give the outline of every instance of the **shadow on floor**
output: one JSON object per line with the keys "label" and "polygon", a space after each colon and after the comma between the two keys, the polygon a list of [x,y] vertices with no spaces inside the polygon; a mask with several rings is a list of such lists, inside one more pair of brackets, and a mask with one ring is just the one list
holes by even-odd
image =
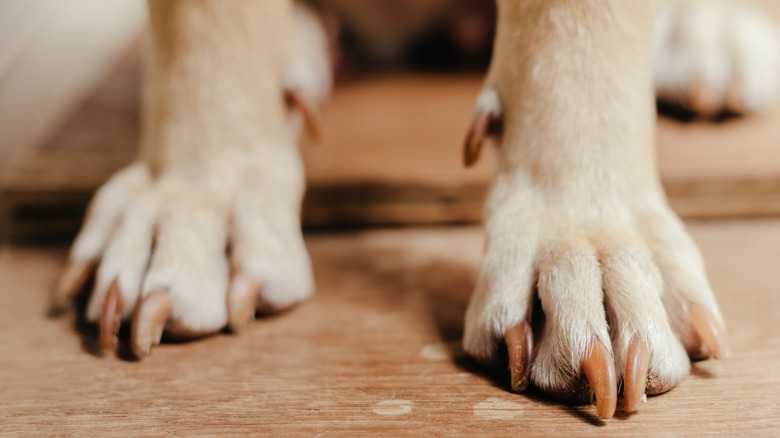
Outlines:
{"label": "shadow on floor", "polygon": [[[463,334],[463,324],[468,303],[475,286],[477,277],[477,267],[441,258],[415,259],[400,249],[361,248],[360,250],[328,259],[320,269],[327,270],[331,278],[336,271],[336,278],[350,279],[350,290],[360,291],[349,300],[363,300],[383,309],[397,309],[402,308],[428,319],[434,326],[442,343],[452,349],[453,362],[459,368],[469,373],[480,376],[486,383],[515,396],[526,398],[564,412],[579,420],[592,425],[603,426],[604,422],[595,415],[590,404],[580,404],[556,400],[532,386],[522,395],[511,393],[509,374],[506,370],[506,357],[501,358],[504,365],[493,369],[482,365],[464,353],[458,347]],[[536,320],[534,330],[538,336],[544,321],[540,303],[536,299],[534,313],[543,317]],[[629,418],[630,414],[618,410],[615,416],[619,419]],[[353,287],[354,282],[364,286],[357,288]],[[499,345],[500,351],[505,351],[505,347]]]}

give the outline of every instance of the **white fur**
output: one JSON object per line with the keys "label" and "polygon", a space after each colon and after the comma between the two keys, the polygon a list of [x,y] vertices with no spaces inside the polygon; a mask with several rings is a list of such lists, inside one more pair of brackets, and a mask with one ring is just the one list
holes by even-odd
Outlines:
{"label": "white fur", "polygon": [[98,190],[93,199],[87,212],[84,226],[72,246],[70,256],[72,260],[96,260],[102,254],[121,215],[126,204],[130,199],[132,192],[147,183],[149,178],[148,171],[143,165],[134,164],[120,171]]}
{"label": "white fur", "polygon": [[294,25],[296,29],[292,56],[289,67],[286,72],[285,81],[285,86],[299,89],[314,102],[321,102],[330,94],[332,86],[332,68],[328,53],[328,40],[321,21],[311,9],[300,2],[296,2],[293,15]]}
{"label": "white fur", "polygon": [[728,109],[740,112],[765,112],[775,101],[780,90],[780,35],[771,20],[738,2],[691,0],[677,0],[665,2],[656,22],[653,49],[655,88],[660,99],[688,105],[698,87],[704,87],[710,112]]}
{"label": "white fur", "polygon": [[499,116],[503,111],[501,106],[500,97],[494,88],[483,88],[477,97],[474,110],[475,114],[489,114]]}
{"label": "white fur", "polygon": [[[160,203],[147,185],[135,191],[123,204],[126,209],[118,220],[117,225],[111,234],[101,260],[86,316],[88,320],[94,321],[98,320],[105,294],[113,281],[117,280],[122,296],[122,303],[134,304],[140,296],[142,282],[149,262],[154,234],[155,225],[159,211]],[[123,317],[128,318],[133,314],[133,305],[123,306]]]}

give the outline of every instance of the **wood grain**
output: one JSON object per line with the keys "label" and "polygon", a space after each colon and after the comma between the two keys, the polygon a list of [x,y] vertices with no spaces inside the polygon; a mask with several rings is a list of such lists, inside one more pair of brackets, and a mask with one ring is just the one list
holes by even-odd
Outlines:
{"label": "wood grain", "polygon": [[[339,85],[324,111],[324,140],[317,146],[306,140],[302,146],[309,187],[302,214],[307,225],[360,224],[426,224],[480,221],[485,190],[491,178],[496,156],[490,147],[475,168],[463,168],[461,144],[482,79],[476,76],[404,75],[369,78]],[[13,163],[0,183],[0,233],[7,238],[38,238],[72,236],[77,230],[88,198],[113,172],[133,159],[139,138],[139,54],[137,50],[125,56],[112,77],[82,106],[50,141]],[[771,216],[780,214],[780,156],[776,139],[780,137],[780,110],[764,116],[733,119],[720,123],[697,122],[685,123],[663,118],[659,121],[658,150],[661,175],[672,206],[685,218],[707,218]]]}
{"label": "wood grain", "polygon": [[696,362],[692,375],[670,393],[649,399],[635,416],[618,412],[617,418],[602,424],[594,416],[593,406],[564,406],[534,391],[527,395],[510,394],[504,373],[492,374],[467,359],[458,347],[465,307],[474,285],[482,241],[477,227],[429,228],[308,234],[307,241],[312,256],[318,288],[314,299],[283,315],[254,321],[242,336],[221,334],[195,342],[162,345],[142,362],[93,355],[98,343],[93,330],[76,330],[74,314],[54,319],[45,317],[47,294],[64,264],[65,247],[1,246],[0,258],[0,436],[160,436],[175,435],[354,436],[520,436],[683,435],[692,436],[777,435],[780,430],[780,334],[776,329],[780,316],[779,273],[775,262],[780,259],[780,220],[692,223],[691,232],[701,247],[729,327],[733,354],[729,360]]}

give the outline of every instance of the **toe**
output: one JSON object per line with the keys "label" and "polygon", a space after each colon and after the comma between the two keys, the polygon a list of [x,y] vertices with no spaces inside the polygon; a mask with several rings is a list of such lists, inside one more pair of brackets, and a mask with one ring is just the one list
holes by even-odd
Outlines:
{"label": "toe", "polygon": [[[697,248],[680,221],[675,218],[666,218],[653,222],[655,233],[653,245],[654,259],[664,279],[663,302],[673,328],[690,356],[696,358],[711,356],[724,356],[728,354],[725,326],[715,296],[707,279],[703,261]],[[704,344],[705,338],[711,345]],[[696,304],[691,312],[692,303]]]}
{"label": "toe", "polygon": [[238,273],[233,276],[228,294],[228,325],[231,331],[235,333],[241,332],[249,323],[254,317],[258,299],[261,290],[259,285],[248,276],[242,273]]}
{"label": "toe", "polygon": [[126,204],[131,200],[137,190],[144,186],[148,181],[148,175],[144,167],[139,165],[132,165],[120,171],[98,190],[91,202],[86,214],[84,225],[75,240],[70,252],[70,261],[51,299],[52,310],[59,311],[69,307],[71,300],[85,285],[93,275],[107,245],[108,245]]}
{"label": "toe", "polygon": [[127,210],[119,222],[106,248],[98,269],[94,288],[87,307],[85,316],[88,321],[98,322],[105,307],[103,302],[113,282],[118,284],[114,291],[119,291],[123,305],[119,316],[123,319],[129,319],[140,294],[141,286],[148,263],[152,246],[157,207],[156,198],[149,193],[139,193],[127,206]]}
{"label": "toe", "polygon": [[[257,312],[270,314],[289,308],[310,297],[314,290],[314,283],[309,256],[303,237],[298,213],[294,203],[288,199],[262,198],[255,195],[245,193],[240,196],[233,214],[233,223],[231,239],[231,261],[234,271],[241,274],[234,283],[236,296],[231,298],[231,306],[236,305],[248,290],[257,296],[256,303]],[[246,309],[241,311],[235,306],[236,317],[250,311]]]}
{"label": "toe", "polygon": [[[612,342],[618,372],[623,375],[626,410],[635,410],[644,395],[648,372],[652,377],[653,391],[667,390],[676,385],[689,373],[690,366],[688,358],[669,324],[662,298],[664,287],[662,276],[653,262],[651,252],[635,235],[618,240],[602,241],[599,250],[603,274],[605,303],[609,317]],[[644,369],[636,368],[644,365]]]}
{"label": "toe", "polygon": [[186,193],[170,192],[159,218],[154,250],[142,288],[142,297],[154,291],[166,290],[171,304],[171,315],[166,330],[167,335],[183,338],[190,338],[216,332],[227,325],[227,292],[229,280],[229,271],[226,252],[227,215],[223,200],[200,193]]}
{"label": "toe", "polygon": [[[235,270],[241,274],[240,279],[244,278],[257,285],[256,292],[256,310],[265,314],[272,314],[291,307],[310,297],[314,290],[314,281],[307,252],[300,229],[281,231],[269,227],[261,221],[257,221],[253,230],[244,229],[234,237],[232,261]],[[248,286],[239,282],[235,286],[245,288]],[[236,290],[239,295],[245,291]]]}
{"label": "toe", "polygon": [[[689,318],[692,329],[706,348],[706,356],[716,358],[714,359],[727,358],[730,352],[727,340],[723,330],[713,314],[703,306],[697,303],[689,303]],[[694,345],[699,344],[699,342],[695,342]]]}
{"label": "toe", "polygon": [[[535,278],[533,266],[537,245],[534,223],[525,223],[517,224],[517,217],[509,211],[510,218],[502,211],[498,211],[486,224],[486,238],[485,253],[481,263],[475,290],[471,298],[466,312],[463,342],[463,349],[481,363],[491,366],[499,366],[504,356],[500,350],[501,340],[506,340],[510,333],[521,335],[515,331],[520,323],[530,319],[534,294]],[[515,337],[518,342],[525,342],[525,335]],[[523,380],[518,373],[518,384]],[[527,358],[520,358],[519,365]],[[531,372],[529,368],[523,372]]]}
{"label": "toe", "polygon": [[94,260],[99,259],[128,203],[133,197],[136,191],[145,186],[149,181],[148,173],[144,166],[135,164],[120,171],[98,190],[91,202],[86,214],[85,222],[71,249],[71,259],[75,261]]}
{"label": "toe", "polygon": [[538,261],[538,292],[545,318],[545,324],[539,342],[532,372],[532,380],[540,388],[546,392],[568,398],[574,397],[578,399],[587,398],[587,392],[574,394],[572,388],[581,376],[581,361],[594,351],[591,346],[595,339],[609,349],[610,341],[603,301],[601,274],[599,264],[595,252],[587,242],[574,238],[550,244],[540,252]]}

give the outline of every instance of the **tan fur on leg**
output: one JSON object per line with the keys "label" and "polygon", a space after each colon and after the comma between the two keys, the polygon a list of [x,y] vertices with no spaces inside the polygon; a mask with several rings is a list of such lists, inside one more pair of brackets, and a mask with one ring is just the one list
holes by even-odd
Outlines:
{"label": "tan fur on leg", "polygon": [[[143,142],[139,161],[113,179],[95,198],[91,213],[72,251],[75,264],[101,259],[97,279],[86,315],[90,321],[104,320],[106,346],[111,344],[113,313],[121,312],[125,322],[133,315],[135,351],[146,353],[159,341],[161,329],[176,337],[199,336],[221,330],[228,321],[228,290],[232,271],[239,272],[261,288],[257,305],[278,311],[310,296],[313,286],[308,258],[301,236],[299,213],[304,187],[304,173],[297,147],[302,117],[287,107],[284,88],[292,83],[300,90],[301,99],[316,105],[330,90],[330,75],[322,30],[313,17],[286,0],[226,3],[216,0],[172,0],[163,2],[150,1],[151,47],[146,75]],[[146,302],[154,311],[137,311],[137,303]],[[108,289],[110,299],[123,305],[103,306]],[[163,294],[165,301],[145,299],[153,293]]]}
{"label": "tan fur on leg", "polygon": [[[544,391],[568,399],[579,399],[585,377],[592,384],[601,417],[611,417],[617,389],[604,387],[623,375],[631,341],[637,335],[648,345],[650,358],[631,362],[648,366],[648,392],[665,391],[688,373],[690,366],[679,337],[682,326],[691,327],[686,312],[688,301],[704,304],[714,316],[719,314],[696,251],[679,223],[658,219],[673,217],[659,183],[653,150],[655,115],[650,56],[654,13],[658,6],[652,2],[550,0],[499,1],[499,18],[494,57],[485,87],[497,92],[503,113],[503,133],[499,141],[499,169],[486,205],[486,247],[477,288],[467,311],[464,349],[487,364],[498,359],[497,343],[509,329],[530,316],[530,295],[536,285],[546,318],[530,373],[533,382]],[[717,345],[717,330],[711,330],[708,318],[696,318],[693,325],[710,345]],[[639,396],[633,380],[630,409],[635,409]],[[597,360],[592,357],[594,345],[603,345]],[[615,363],[602,360],[611,353]],[[632,367],[632,376],[643,375]]]}

